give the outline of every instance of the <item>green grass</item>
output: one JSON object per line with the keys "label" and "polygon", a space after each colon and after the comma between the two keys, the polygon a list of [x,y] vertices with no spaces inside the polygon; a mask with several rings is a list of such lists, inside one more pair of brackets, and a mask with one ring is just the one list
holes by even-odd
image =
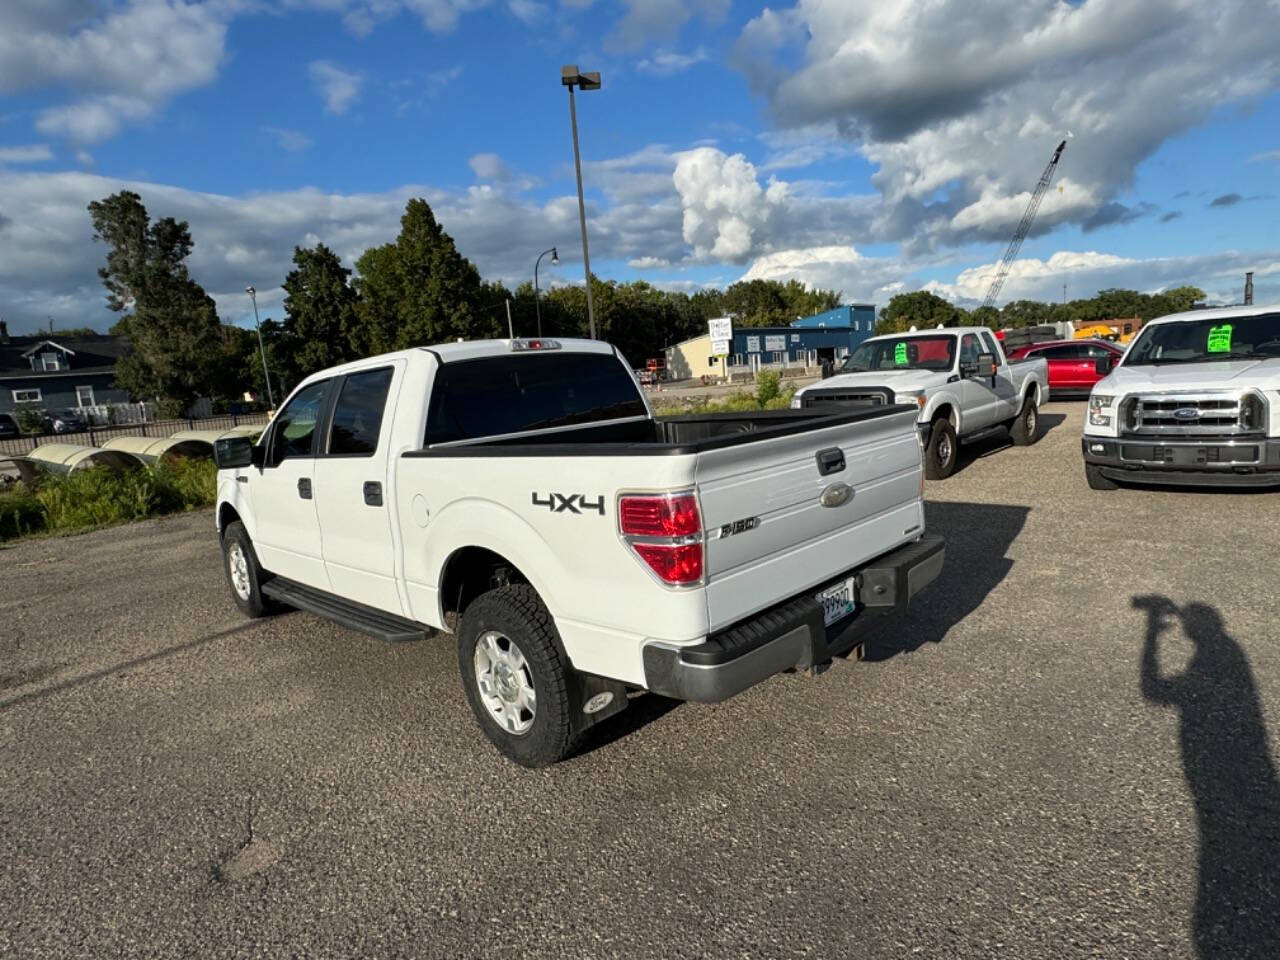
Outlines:
{"label": "green grass", "polygon": [[74,532],[213,505],[216,498],[216,469],[212,461],[180,460],[118,473],[104,467],[94,467],[64,476],[47,475],[31,488],[21,482],[0,493],[0,541],[34,534]]}
{"label": "green grass", "polygon": [[672,398],[649,396],[657,416],[670,416],[705,413],[736,412],[785,409],[789,408],[796,388],[792,385],[780,386],[777,374],[765,373],[757,382],[754,394],[743,389],[728,395],[714,398],[710,396],[695,396]]}

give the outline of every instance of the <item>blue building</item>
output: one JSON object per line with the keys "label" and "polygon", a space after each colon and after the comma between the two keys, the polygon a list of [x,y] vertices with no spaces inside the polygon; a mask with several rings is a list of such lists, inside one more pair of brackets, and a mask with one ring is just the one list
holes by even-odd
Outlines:
{"label": "blue building", "polygon": [[851,329],[856,333],[874,331],[875,321],[875,304],[850,304],[841,306],[807,317],[800,318],[791,325],[793,329],[806,329],[826,327]]}
{"label": "blue building", "polygon": [[763,367],[798,367],[816,368],[826,361],[838,362],[874,333],[875,306],[866,304],[854,304],[799,319],[793,325],[782,327],[758,327],[734,326],[727,355],[718,355],[708,332],[665,349],[668,377],[677,380],[704,377],[721,379]]}
{"label": "blue building", "polygon": [[0,320],[0,413],[10,413],[23,404],[48,412],[128,402],[129,394],[115,384],[116,364],[130,346],[125,337],[105,335],[61,337],[27,336],[9,336],[6,323]]}

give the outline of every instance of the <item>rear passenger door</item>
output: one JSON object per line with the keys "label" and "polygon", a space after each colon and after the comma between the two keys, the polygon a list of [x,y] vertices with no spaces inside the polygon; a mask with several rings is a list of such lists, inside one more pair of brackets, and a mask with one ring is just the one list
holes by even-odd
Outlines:
{"label": "rear passenger door", "polygon": [[315,461],[315,503],[322,533],[324,562],[332,592],[348,599],[395,614],[403,614],[395,572],[395,549],[390,512],[391,496],[387,486],[394,403],[404,366],[403,360],[335,377],[333,384],[335,397],[327,429]]}

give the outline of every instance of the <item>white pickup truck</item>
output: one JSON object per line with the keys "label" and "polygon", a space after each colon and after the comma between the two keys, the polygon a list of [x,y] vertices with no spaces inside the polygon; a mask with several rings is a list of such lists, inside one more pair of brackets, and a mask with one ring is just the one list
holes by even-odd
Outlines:
{"label": "white pickup truck", "polygon": [[928,478],[945,479],[955,471],[959,442],[971,442],[1006,429],[1016,445],[1029,445],[1038,439],[1038,407],[1049,399],[1047,364],[1043,358],[1008,361],[999,342],[986,327],[956,327],[878,336],[864,341],[845,360],[837,374],[797,392],[792,402],[793,408],[814,410],[904,403],[916,405]]}
{"label": "white pickup truck", "polygon": [[629,367],[611,346],[596,341],[512,340],[456,343],[375,357],[314,374],[293,391],[256,445],[242,437],[219,440],[217,521],[232,596],[247,616],[262,616],[274,602],[311,611],[387,640],[416,640],[437,629],[456,633],[463,687],[482,729],[503,754],[526,766],[546,765],[567,755],[587,726],[625,707],[629,688],[695,701],[719,701],[784,670],[820,670],[862,641],[856,628],[872,615],[899,610],[940,572],[943,541],[924,535],[921,458],[913,407],[734,414],[655,419]]}
{"label": "white pickup truck", "polygon": [[[1187,312],[1158,318],[1145,325],[1114,369],[1092,388],[1082,442],[1087,483],[1094,489],[1111,490],[1124,481],[1167,485],[1280,486],[1280,306],[1250,306]],[[1098,372],[1107,372],[1107,361],[1099,361]]]}

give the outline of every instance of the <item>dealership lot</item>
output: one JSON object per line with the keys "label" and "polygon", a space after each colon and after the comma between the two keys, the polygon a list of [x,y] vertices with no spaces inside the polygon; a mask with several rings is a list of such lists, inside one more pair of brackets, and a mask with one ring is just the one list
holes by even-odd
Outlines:
{"label": "dealership lot", "polygon": [[[1273,624],[1280,493],[1092,492],[1085,485],[1079,445],[1082,404],[1049,404],[1037,446],[965,450],[956,476],[927,488],[930,529],[948,538],[948,565],[908,616],[876,629],[866,662],[841,662],[820,678],[780,677],[714,708],[640,697],[575,759],[535,773],[504,762],[474,727],[448,638],[390,647],[300,612],[249,624],[230,603],[208,512],[0,550],[0,842],[1,956],[427,956],[1276,957],[1280,907],[1280,794],[1271,732],[1280,721],[1280,654]],[[1132,601],[1181,610],[1158,640],[1158,676],[1142,655],[1150,617]]]}

